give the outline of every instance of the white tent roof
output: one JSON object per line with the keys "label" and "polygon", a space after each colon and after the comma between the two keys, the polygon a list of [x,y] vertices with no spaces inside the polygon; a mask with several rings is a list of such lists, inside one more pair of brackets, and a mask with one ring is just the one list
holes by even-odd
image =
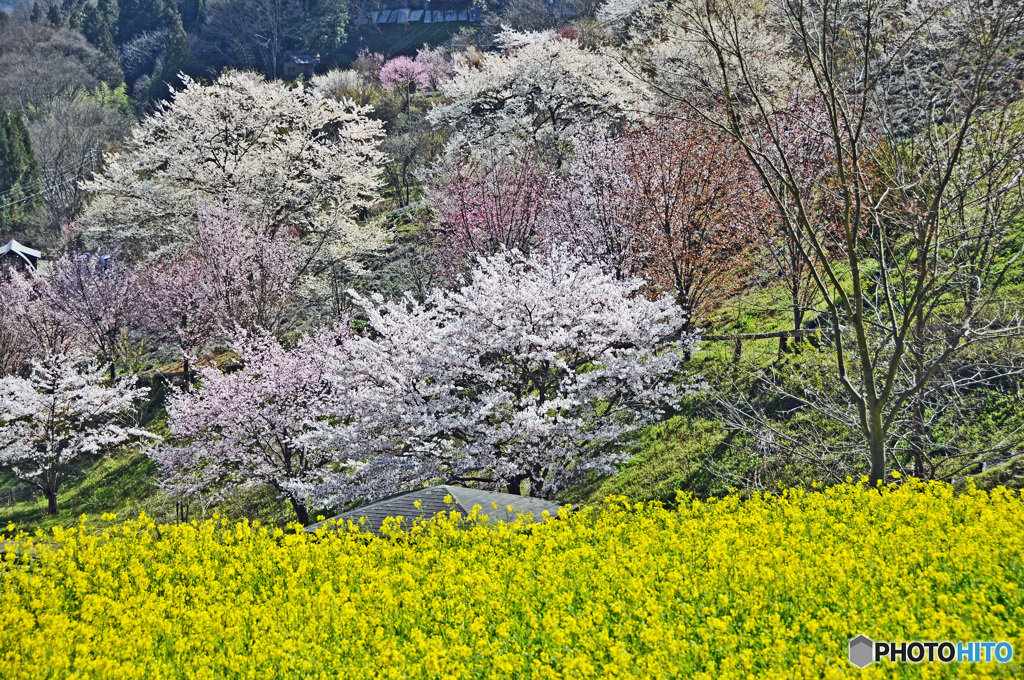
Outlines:
{"label": "white tent roof", "polygon": [[38,258],[42,256],[41,252],[23,245],[13,239],[9,242],[0,248],[0,256],[1,256],[9,252],[13,252],[22,256]]}

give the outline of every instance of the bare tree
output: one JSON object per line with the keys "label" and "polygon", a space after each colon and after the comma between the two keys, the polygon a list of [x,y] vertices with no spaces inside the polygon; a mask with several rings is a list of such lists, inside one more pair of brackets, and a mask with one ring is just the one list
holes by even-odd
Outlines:
{"label": "bare tree", "polygon": [[294,39],[299,38],[305,17],[302,6],[298,0],[215,0],[207,5],[207,20],[204,32],[209,39],[225,45],[225,52],[235,52],[233,65],[239,65],[238,57],[243,57],[242,64],[261,67],[272,80],[281,76],[279,62],[286,46]]}
{"label": "bare tree", "polygon": [[[945,365],[972,345],[1020,332],[1017,314],[1002,302],[1003,282],[1020,257],[1007,232],[1018,212],[1021,135],[1020,108],[1006,101],[1016,82],[1014,65],[1024,37],[1024,4],[1013,0],[928,0],[911,4],[902,0],[776,0],[765,8],[719,0],[687,0],[647,11],[648,26],[658,23],[634,64],[670,99],[683,104],[688,112],[724,130],[741,144],[764,181],[786,233],[792,238],[821,298],[829,329],[832,367],[843,394],[839,410],[812,403],[830,417],[843,418],[847,407],[869,453],[871,483],[883,481],[892,431]],[[834,158],[834,170],[827,186],[841,207],[838,223],[841,257],[830,257],[826,233],[791,150],[783,142],[775,114],[795,86],[805,87],[825,113],[823,130]],[[1007,152],[992,153],[990,144],[997,139]],[[809,404],[817,398],[813,392],[796,395]]]}
{"label": "bare tree", "polygon": [[36,159],[39,165],[43,202],[50,227],[59,237],[59,230],[69,224],[83,210],[85,197],[79,183],[101,169],[104,150],[122,140],[129,134],[133,120],[130,115],[104,104],[101,99],[78,97],[52,102],[48,112],[30,121],[28,126]]}

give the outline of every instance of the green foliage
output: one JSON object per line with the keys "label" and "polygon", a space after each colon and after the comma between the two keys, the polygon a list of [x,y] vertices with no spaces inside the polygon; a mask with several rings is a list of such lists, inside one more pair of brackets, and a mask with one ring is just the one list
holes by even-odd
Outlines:
{"label": "green foliage", "polygon": [[158,64],[151,81],[148,99],[152,102],[170,98],[170,88],[179,89],[182,85],[178,73],[190,74],[194,68],[194,60],[188,35],[185,32],[181,17],[176,10],[172,10],[172,15],[167,27],[167,44],[162,62]]}
{"label": "green foliage", "polygon": [[335,63],[341,55],[348,37],[346,29],[349,22],[349,13],[348,0],[311,0],[305,22],[300,32],[301,38],[300,43],[302,48],[320,54],[322,63]]}
{"label": "green foliage", "polygon": [[205,5],[204,0],[179,0],[177,7],[183,25],[186,30],[191,30],[195,27],[202,15]]}
{"label": "green foliage", "polygon": [[117,61],[117,54],[108,22],[97,5],[86,4],[82,13],[82,33],[91,44],[110,58]]}
{"label": "green foliage", "polygon": [[169,7],[163,0],[120,0],[118,4],[119,8],[116,35],[117,42],[123,44],[143,32],[154,30],[168,26],[172,20],[172,14],[177,14],[176,8]]}
{"label": "green foliage", "polygon": [[958,482],[954,487],[959,491],[966,490],[971,483],[967,480],[972,480],[975,487],[984,491],[991,491],[1000,486],[1004,486],[1010,489],[1024,489],[1024,455],[1019,455],[1004,463],[992,467]]}
{"label": "green foliage", "polygon": [[84,98],[93,100],[97,102],[102,106],[119,112],[125,115],[133,115],[134,111],[133,103],[127,93],[126,87],[123,83],[115,88],[111,88],[107,83],[102,82],[99,87],[89,94],[84,95]]}
{"label": "green foliage", "polygon": [[581,503],[595,503],[611,496],[622,496],[639,501],[658,501],[670,505],[674,503],[677,491],[684,490],[698,497],[720,496],[727,492],[729,486],[725,477],[713,473],[707,464],[714,460],[728,459],[728,465],[741,475],[748,464],[740,457],[732,455],[730,436],[720,422],[699,416],[676,416],[663,423],[648,428],[637,438],[638,450],[635,457],[621,466],[618,476],[593,478],[588,482],[569,491],[565,496],[566,500]]}
{"label": "green foliage", "polygon": [[40,200],[37,195],[38,187],[38,167],[32,150],[28,132],[23,119],[18,112],[8,112],[0,108],[0,231],[5,232],[15,231],[23,227],[26,222],[40,206]]}

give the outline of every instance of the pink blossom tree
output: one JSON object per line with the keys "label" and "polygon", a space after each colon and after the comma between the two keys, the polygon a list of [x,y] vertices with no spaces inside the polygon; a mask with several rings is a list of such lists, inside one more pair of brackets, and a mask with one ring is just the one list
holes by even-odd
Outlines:
{"label": "pink blossom tree", "polygon": [[407,105],[407,115],[411,120],[411,92],[413,84],[418,88],[427,88],[431,84],[429,72],[424,64],[405,56],[398,56],[385,63],[380,69],[379,76],[382,87],[386,90],[393,91],[401,88],[405,90]]}
{"label": "pink blossom tree", "polygon": [[20,368],[30,359],[69,352],[79,344],[76,330],[65,315],[51,305],[47,279],[32,272],[25,273],[10,271],[0,284],[0,299],[4,300],[1,322],[7,348],[4,353],[9,357],[8,373]]}
{"label": "pink blossom tree", "polygon": [[297,237],[283,232],[271,235],[267,230],[251,227],[231,200],[218,203],[200,204],[197,243],[181,256],[156,263],[146,272],[144,287],[147,299],[145,325],[162,340],[179,348],[182,354],[184,383],[189,386],[192,382],[191,365],[200,352],[214,342],[228,338],[238,329],[250,332],[264,330],[279,335],[293,329],[296,316],[292,296],[303,261]]}
{"label": "pink blossom tree", "polygon": [[276,335],[289,330],[294,321],[294,309],[291,303],[296,282],[306,261],[297,235],[283,231],[273,233],[249,224],[234,201],[230,199],[219,203],[200,204],[198,208],[199,221],[198,236],[193,252],[198,262],[201,285],[212,298],[212,303],[226,331],[236,327],[251,332],[262,328]]}
{"label": "pink blossom tree", "polygon": [[634,247],[634,234],[628,217],[631,176],[626,170],[627,155],[620,141],[611,137],[602,127],[580,128],[574,140],[575,154],[565,173],[554,181],[542,215],[541,228],[545,240],[552,244],[565,244],[590,263],[605,262],[620,276],[627,276]]}
{"label": "pink blossom tree", "polygon": [[134,378],[123,379],[104,386],[106,369],[78,354],[52,354],[40,361],[33,361],[29,378],[10,376],[0,379],[0,466],[41,491],[47,499],[49,515],[58,513],[57,495],[77,459],[84,455],[94,454],[138,436],[155,436],[142,430],[117,424],[117,418],[130,411],[136,401],[148,392],[148,388],[135,388]]}
{"label": "pink blossom tree", "polygon": [[161,467],[169,489],[185,497],[206,492],[217,495],[227,488],[269,485],[290,503],[299,521],[308,525],[310,502],[318,499],[319,489],[334,474],[334,451],[317,445],[318,439],[311,437],[328,418],[341,419],[350,414],[342,412],[343,397],[337,394],[328,375],[327,349],[338,340],[337,334],[326,332],[303,340],[293,349],[285,349],[269,333],[239,334],[233,346],[244,366],[231,374],[214,367],[198,368],[202,388],[191,392],[174,389],[166,407],[172,434],[185,445],[156,447],[148,453]]}
{"label": "pink blossom tree", "polygon": [[99,254],[67,254],[55,262],[45,277],[44,291],[50,307],[65,318],[65,324],[76,331],[79,337],[101,355],[109,367],[111,380],[116,379],[116,346],[122,332],[135,324],[140,314],[138,281],[132,266],[109,255]]}
{"label": "pink blossom tree", "polygon": [[154,265],[147,273],[144,284],[146,293],[145,325],[164,342],[176,346],[182,354],[183,379],[186,386],[192,384],[191,363],[209,343],[220,335],[222,323],[216,295],[209,285],[209,277],[203,259],[194,253],[186,257]]}
{"label": "pink blossom tree", "polygon": [[470,282],[457,292],[437,290],[422,303],[409,299],[389,302],[355,299],[367,314],[374,336],[350,340],[335,375],[372,377],[360,381],[362,398],[386,405],[367,426],[371,431],[391,428],[399,445],[368,463],[362,472],[377,494],[440,477],[452,482],[482,481],[518,495],[527,481],[531,496],[548,496],[582,479],[587,470],[614,473],[614,463],[623,459],[622,436],[658,419],[664,406],[699,388],[695,381],[680,380],[678,372],[693,338],[678,334],[684,319],[670,298],[651,300],[635,295],[642,282],[617,278],[603,266],[587,263],[563,247],[524,255],[510,251],[479,259]]}
{"label": "pink blossom tree", "polygon": [[541,222],[545,203],[550,197],[550,174],[533,155],[525,154],[513,156],[486,154],[480,157],[457,155],[447,157],[431,176],[427,188],[428,199],[438,214],[438,222],[428,236],[433,247],[435,267],[444,277],[455,278],[472,266],[478,256],[494,254],[504,249],[528,252],[542,239]]}
{"label": "pink blossom tree", "polygon": [[422,66],[429,88],[436,91],[453,78],[455,74],[454,61],[442,47],[431,47],[426,44],[417,52],[415,61]]}

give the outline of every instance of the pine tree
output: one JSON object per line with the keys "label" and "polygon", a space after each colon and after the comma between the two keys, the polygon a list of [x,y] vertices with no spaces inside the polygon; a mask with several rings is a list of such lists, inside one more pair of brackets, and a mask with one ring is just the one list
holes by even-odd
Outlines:
{"label": "pine tree", "polygon": [[20,227],[28,217],[39,208],[38,185],[38,169],[31,146],[27,129],[19,112],[8,112],[0,108],[0,232],[7,233]]}

